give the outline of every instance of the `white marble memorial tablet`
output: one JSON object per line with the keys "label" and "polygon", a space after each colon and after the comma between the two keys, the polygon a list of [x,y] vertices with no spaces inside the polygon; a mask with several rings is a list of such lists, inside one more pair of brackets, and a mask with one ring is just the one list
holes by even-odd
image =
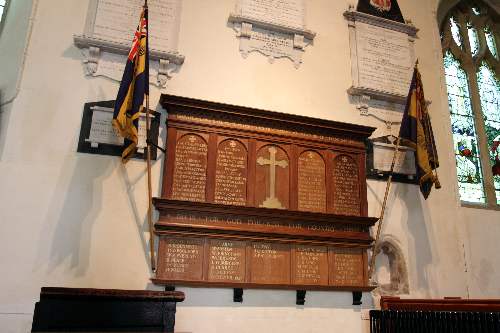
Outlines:
{"label": "white marble memorial tablet", "polygon": [[302,61],[302,55],[306,46],[309,45],[316,35],[305,28],[305,4],[304,0],[238,0],[236,7],[236,11],[230,15],[229,21],[233,23],[240,39],[240,51],[245,58],[251,52],[258,52],[269,57],[270,62],[277,58],[288,58],[293,61],[297,68]]}
{"label": "white marble memorial tablet", "polygon": [[[139,21],[139,17],[144,1],[142,0],[98,0],[97,7],[92,35],[97,38],[119,43],[130,44]],[[149,13],[150,47],[152,49],[163,51],[169,51],[177,49],[180,18],[181,1],[177,0],[150,0],[148,3]]]}
{"label": "white marble memorial tablet", "polygon": [[260,20],[291,27],[302,29],[305,25],[305,5],[303,0],[241,0],[240,4],[241,8],[241,15],[258,20]]}
{"label": "white marble memorial tablet", "polygon": [[[124,144],[124,140],[114,128],[112,124],[113,114],[113,109],[104,107],[97,106],[92,108],[92,119],[89,137],[85,141],[90,143],[92,148],[97,148],[99,144],[107,144],[121,146]],[[140,116],[138,130],[138,143],[137,148],[139,153],[143,152],[146,145],[146,123],[145,114]]]}
{"label": "white marble memorial tablet", "polygon": [[[144,1],[140,0],[90,0],[85,30],[83,35],[74,35],[74,44],[83,50],[85,68],[87,75],[96,76],[103,76],[120,81],[134,34],[136,30]],[[163,88],[175,68],[183,63],[184,57],[177,52],[178,39],[180,26],[181,0],[150,0],[148,4],[149,8],[150,76],[151,83]]]}
{"label": "white marble memorial tablet", "polygon": [[351,63],[352,85],[348,90],[361,114],[366,116],[370,115],[381,121],[386,123],[387,129],[391,128],[392,124],[400,122],[409,90],[415,61],[414,43],[418,29],[411,25],[385,19],[356,11],[352,7],[343,14],[348,22],[351,53]]}
{"label": "white marble memorial tablet", "polygon": [[[395,145],[377,142],[373,142],[373,168],[379,171],[386,172],[390,172],[395,149]],[[395,162],[394,173],[398,174],[409,175],[411,176],[416,174],[414,150],[409,148],[400,146],[397,153]]]}
{"label": "white marble memorial tablet", "polygon": [[408,35],[404,33],[360,22],[356,26],[357,33],[358,69],[359,80],[358,87],[381,91],[396,95],[405,96],[408,94],[413,68],[414,67],[412,53],[408,39]]}

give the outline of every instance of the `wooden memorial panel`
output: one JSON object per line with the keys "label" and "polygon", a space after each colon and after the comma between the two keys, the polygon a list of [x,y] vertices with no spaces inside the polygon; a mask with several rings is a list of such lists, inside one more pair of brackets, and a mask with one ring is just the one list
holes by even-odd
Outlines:
{"label": "wooden memorial panel", "polygon": [[153,200],[161,215],[154,228],[160,239],[158,254],[158,269],[153,282],[164,285],[184,285],[244,288],[280,288],[300,290],[342,290],[363,291],[373,289],[368,285],[366,252],[373,242],[368,229],[378,220],[366,216],[365,142],[374,129],[366,127],[208,102],[173,96],[163,95],[160,102],[168,111],[167,151],[163,179],[162,197]]}
{"label": "wooden memorial panel", "polygon": [[274,284],[290,284],[290,245],[267,243],[252,243],[250,251],[250,258],[251,262],[250,267],[252,267],[250,283]]}
{"label": "wooden memorial panel", "polygon": [[187,279],[190,280],[201,280],[203,271],[203,263],[204,243],[204,239],[174,238],[165,238],[160,244],[159,251],[162,255],[158,263],[158,270],[162,276],[168,279],[177,280]]}
{"label": "wooden memorial panel", "polygon": [[325,163],[321,155],[316,152],[310,151],[306,151],[299,156],[298,163],[298,210],[303,211],[322,212],[326,212],[326,190]]}
{"label": "wooden memorial panel", "polygon": [[328,247],[309,246],[297,245],[294,254],[294,283],[306,285],[321,285],[328,286]]}
{"label": "wooden memorial panel", "polygon": [[175,157],[176,155],[173,179],[172,199],[194,201],[205,201],[205,189],[207,178],[207,157],[208,147],[206,142],[201,136],[193,134],[186,134],[179,139],[176,146]]}
{"label": "wooden memorial panel", "polygon": [[364,284],[365,278],[365,269],[363,252],[359,250],[349,249],[330,249],[330,256],[331,260],[330,267],[330,283],[334,285],[345,286],[360,286]]}
{"label": "wooden memorial panel", "polygon": [[360,198],[360,191],[358,165],[354,159],[347,155],[343,154],[338,156],[334,160],[333,174],[332,176],[334,185],[333,186],[333,205],[334,213],[344,215],[360,215],[360,209],[361,205]]}
{"label": "wooden memorial panel", "polygon": [[240,242],[225,240],[210,240],[209,244],[209,254],[208,279],[209,281],[230,282],[244,282],[246,269],[245,260],[245,254],[246,248],[244,242]]}
{"label": "wooden memorial panel", "polygon": [[215,186],[215,202],[228,205],[246,205],[247,201],[247,152],[245,146],[240,142],[236,140],[228,139],[219,144],[217,152]]}
{"label": "wooden memorial panel", "polygon": [[285,209],[289,208],[289,201],[290,191],[289,186],[290,164],[289,159],[286,153],[281,147],[273,145],[265,145],[257,151],[257,156],[255,188],[257,206],[265,208]]}

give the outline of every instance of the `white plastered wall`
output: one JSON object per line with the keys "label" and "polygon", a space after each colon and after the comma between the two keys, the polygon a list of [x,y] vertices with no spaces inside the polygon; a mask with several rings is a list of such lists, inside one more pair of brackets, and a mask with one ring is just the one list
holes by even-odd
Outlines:
{"label": "white plastered wall", "polygon": [[[157,288],[151,285],[147,254],[146,195],[145,164],[135,160],[123,167],[118,158],[76,153],[84,102],[115,99],[118,84],[105,78],[84,78],[80,51],[73,46],[72,35],[83,32],[88,0],[39,0],[19,95],[2,113],[0,143],[0,207],[0,327],[7,327],[2,332],[29,332],[33,306],[41,286],[58,286],[132,289]],[[228,13],[234,9],[235,0],[183,0],[179,49],[186,57],[185,63],[163,92],[184,96],[314,117],[381,127],[376,120],[362,116],[350,102],[346,90],[351,85],[348,28],[342,14],[354,0],[308,0],[307,27],[318,33],[313,45],[306,50],[301,67],[297,70],[289,60],[278,60],[271,65],[263,55],[251,54],[246,60],[241,57],[234,31],[227,24]],[[415,186],[395,185],[391,194],[384,232],[396,237],[405,251],[409,269],[411,297],[467,296],[476,297],[500,297],[500,261],[497,257],[500,216],[498,212],[461,208],[458,202],[451,136],[435,12],[437,0],[412,1],[401,0],[400,5],[405,16],[421,29],[416,45],[427,98],[433,101],[430,109],[441,162],[440,175],[443,190],[432,192],[430,200],[424,201]],[[178,307],[177,326],[178,332],[366,332],[366,321],[362,321],[359,308],[351,306],[352,300],[350,293],[308,292],[304,308],[295,306],[295,293],[288,291],[245,291],[243,304],[232,304],[232,291],[220,289],[180,289],[186,292],[186,301]],[[369,215],[377,217],[385,187],[384,182],[368,181]],[[162,164],[159,160],[153,167],[154,193],[158,193]],[[19,52],[0,64],[1,72],[18,65]],[[12,44],[23,50],[27,29],[20,30]],[[31,1],[24,1],[23,14],[15,14],[26,20],[31,10]],[[0,39],[0,58],[11,46],[3,44],[3,35]],[[152,91],[152,103],[156,106],[160,93],[155,87]],[[364,294],[364,307],[372,307],[370,295]]]}

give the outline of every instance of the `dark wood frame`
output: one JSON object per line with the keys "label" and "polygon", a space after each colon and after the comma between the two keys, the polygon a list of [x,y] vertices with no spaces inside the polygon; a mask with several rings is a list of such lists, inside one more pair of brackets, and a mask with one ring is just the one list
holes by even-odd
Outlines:
{"label": "dark wood frame", "polygon": [[[366,142],[374,128],[223,104],[163,94],[159,102],[168,111],[167,152],[163,175],[162,196],[153,200],[160,213],[160,219],[155,225],[155,231],[160,237],[159,260],[165,250],[162,246],[167,239],[193,239],[204,240],[198,246],[203,249],[203,267],[200,279],[163,279],[158,276],[151,281],[161,285],[175,285],[227,287],[237,290],[244,288],[287,289],[300,291],[299,303],[303,301],[302,290],[341,290],[355,292],[354,303],[360,304],[360,292],[373,290],[368,284],[367,269],[367,249],[371,247],[373,241],[368,230],[378,219],[366,217],[368,212],[366,178]],[[245,243],[244,253],[250,258],[251,242],[266,242],[289,245],[290,261],[293,267],[296,246],[302,245],[327,247],[327,265],[333,265],[337,249],[351,249],[362,254],[362,284],[349,286],[331,285],[330,276],[327,285],[296,284],[290,271],[290,283],[253,283],[248,280],[231,283],[225,282],[207,281],[208,242],[212,239],[232,240]],[[205,189],[205,202],[172,200],[177,141],[186,134],[196,134],[207,142],[207,179]],[[290,204],[286,210],[257,207],[255,192],[256,163],[258,148],[268,144],[277,145],[285,151],[289,158]],[[217,204],[214,199],[217,146],[227,138],[240,141],[247,150],[247,206],[237,206]],[[326,213],[316,213],[298,211],[298,156],[309,149],[320,154],[325,163],[326,199]],[[352,158],[356,164],[359,183],[359,216],[348,216],[334,213],[332,188],[334,163],[335,158],[344,154]],[[336,230],[315,232],[302,228],[295,233],[264,225],[253,226],[213,225],[196,221],[197,217],[209,216],[222,220],[226,218],[256,219],[268,223],[312,223],[331,226]],[[171,216],[195,216],[187,221],[176,222]],[[241,300],[243,294],[237,293],[234,300]],[[246,271],[250,273],[250,268],[246,262]]]}

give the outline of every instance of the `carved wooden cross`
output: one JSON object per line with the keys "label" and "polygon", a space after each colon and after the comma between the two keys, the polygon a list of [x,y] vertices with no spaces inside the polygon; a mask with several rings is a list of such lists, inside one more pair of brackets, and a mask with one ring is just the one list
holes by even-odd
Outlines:
{"label": "carved wooden cross", "polygon": [[269,178],[270,194],[269,196],[259,207],[284,209],[281,203],[275,194],[276,182],[276,166],[284,168],[288,167],[288,162],[285,160],[277,161],[276,158],[277,149],[274,147],[270,147],[268,150],[270,154],[270,158],[266,159],[260,156],[257,161],[258,164],[263,166],[268,165],[270,166],[270,176]]}

